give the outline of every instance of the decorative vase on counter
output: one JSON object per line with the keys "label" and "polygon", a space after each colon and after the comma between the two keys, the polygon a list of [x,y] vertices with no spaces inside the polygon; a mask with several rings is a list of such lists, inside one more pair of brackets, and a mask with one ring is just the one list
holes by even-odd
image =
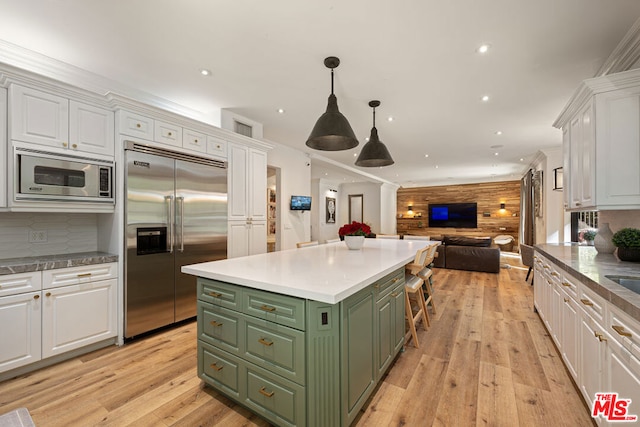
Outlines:
{"label": "decorative vase on counter", "polygon": [[598,231],[595,237],[594,242],[594,246],[598,253],[605,254],[611,254],[615,251],[615,246],[612,241],[613,234],[610,228],[608,223],[601,223],[599,226]]}
{"label": "decorative vase on counter", "polygon": [[357,250],[361,249],[364,243],[365,236],[355,235],[356,236],[346,235],[344,237],[344,241],[347,246],[350,250]]}

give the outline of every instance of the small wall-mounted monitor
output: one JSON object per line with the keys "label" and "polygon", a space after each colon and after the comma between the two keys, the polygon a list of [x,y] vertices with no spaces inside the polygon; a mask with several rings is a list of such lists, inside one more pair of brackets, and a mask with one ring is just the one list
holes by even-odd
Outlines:
{"label": "small wall-mounted monitor", "polygon": [[293,210],[299,210],[303,211],[312,209],[311,208],[311,196],[291,196],[291,200],[290,209]]}

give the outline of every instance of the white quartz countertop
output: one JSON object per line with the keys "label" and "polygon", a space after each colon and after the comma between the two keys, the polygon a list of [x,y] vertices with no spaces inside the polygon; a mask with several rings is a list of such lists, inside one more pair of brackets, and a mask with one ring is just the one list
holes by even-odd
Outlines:
{"label": "white quartz countertop", "polygon": [[333,304],[339,302],[413,260],[418,249],[440,242],[415,240],[395,240],[366,238],[362,250],[349,250],[343,242],[333,243],[237,258],[183,266],[181,272],[206,278],[223,281],[248,287]]}

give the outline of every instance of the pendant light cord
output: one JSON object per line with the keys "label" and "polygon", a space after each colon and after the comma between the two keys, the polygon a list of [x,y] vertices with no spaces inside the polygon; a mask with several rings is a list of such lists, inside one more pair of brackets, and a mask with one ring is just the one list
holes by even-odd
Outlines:
{"label": "pendant light cord", "polygon": [[334,70],[335,69],[331,68],[331,93],[333,96],[334,92]]}
{"label": "pendant light cord", "polygon": [[373,126],[375,129],[375,107],[373,107]]}

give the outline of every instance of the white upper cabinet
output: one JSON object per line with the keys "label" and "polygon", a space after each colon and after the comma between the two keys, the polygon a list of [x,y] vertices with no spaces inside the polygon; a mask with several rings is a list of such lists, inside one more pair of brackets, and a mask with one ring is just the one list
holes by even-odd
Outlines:
{"label": "white upper cabinet", "polygon": [[6,138],[7,134],[7,92],[5,88],[0,88],[0,165],[4,171],[0,173],[0,208],[3,208],[7,206],[7,175],[6,177],[7,166],[6,162],[7,156],[7,142]]}
{"label": "white upper cabinet", "polygon": [[184,129],[183,136],[183,146],[188,149],[199,152],[207,152],[207,136],[201,133],[188,129]]}
{"label": "white upper cabinet", "polygon": [[640,69],[585,80],[553,125],[563,129],[564,174],[565,208],[572,210],[596,209],[603,210],[630,209],[640,209]]}
{"label": "white upper cabinet", "polygon": [[241,220],[266,221],[266,193],[267,185],[266,181],[267,161],[267,155],[264,151],[237,144],[232,144],[229,153],[230,158],[229,175],[229,220]]}
{"label": "white upper cabinet", "polygon": [[70,117],[69,138],[70,148],[75,150],[112,156],[114,155],[114,112],[74,101],[70,101]]}
{"label": "white upper cabinet", "polygon": [[67,150],[105,155],[113,157],[114,153],[114,115],[111,111],[71,100],[34,89],[12,84],[9,89],[9,133],[12,140],[28,142]]}

